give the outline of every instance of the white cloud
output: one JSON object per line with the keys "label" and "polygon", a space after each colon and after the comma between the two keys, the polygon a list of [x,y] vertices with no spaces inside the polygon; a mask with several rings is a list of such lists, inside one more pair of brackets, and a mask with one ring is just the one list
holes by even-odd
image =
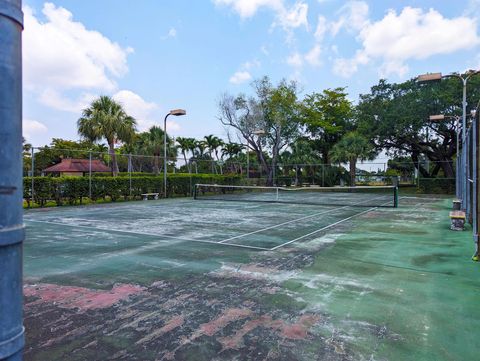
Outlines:
{"label": "white cloud", "polygon": [[157,125],[158,121],[151,120],[155,116],[151,113],[159,107],[154,103],[145,101],[142,97],[135,93],[129,90],[120,90],[112,96],[117,102],[121,103],[127,113],[135,118],[137,122],[138,128],[140,131],[144,131],[154,125]]}
{"label": "white cloud", "polygon": [[319,44],[317,44],[305,55],[305,59],[310,65],[318,67],[322,64],[320,57],[322,52]]}
{"label": "white cloud", "polygon": [[171,27],[166,35],[161,38],[163,40],[165,40],[171,38],[175,38],[177,34],[177,30],[173,27]]}
{"label": "white cloud", "polygon": [[246,70],[249,70],[253,68],[259,68],[261,66],[261,62],[256,59],[253,59],[255,60],[244,62],[246,63],[242,64],[242,68]]}
{"label": "white cloud", "polygon": [[44,90],[39,92],[38,97],[39,102],[45,105],[54,109],[69,112],[75,113],[79,113],[89,105],[96,97],[96,95],[89,93],[83,93],[73,99],[69,97],[64,95],[63,93],[52,88],[47,88]]}
{"label": "white cloud", "polygon": [[297,52],[296,52],[288,56],[288,57],[286,61],[288,65],[293,66],[291,67],[299,68],[303,66],[303,58],[301,54]]}
{"label": "white cloud", "polygon": [[284,7],[283,0],[212,0],[217,5],[223,5],[230,6],[239,14],[241,18],[248,18],[254,16],[259,9],[263,7],[271,9],[275,11],[281,11]]}
{"label": "white cloud", "polygon": [[61,7],[57,7],[51,3],[45,3],[42,12],[46,18],[46,22],[41,22],[30,7],[24,6],[25,22],[25,29],[23,33],[24,69],[24,76],[26,88],[31,90],[42,89],[46,86],[58,89],[92,89],[111,90],[116,87],[115,78],[121,77],[128,71],[127,62],[127,54],[133,50],[121,47],[96,31],[86,29],[82,23],[74,21],[72,13]]}
{"label": "white cloud", "polygon": [[366,22],[358,35],[358,40],[363,44],[352,59],[336,59],[334,71],[345,76],[350,76],[358,70],[358,65],[366,64],[373,60],[381,60],[380,72],[383,77],[390,74],[405,75],[408,71],[407,61],[411,59],[425,59],[435,55],[447,54],[471,48],[479,44],[480,39],[477,33],[477,25],[475,19],[462,16],[450,19],[444,18],[440,13],[433,9],[427,11],[417,8],[405,7],[399,15],[394,10],[390,10],[384,18],[376,22]]}
{"label": "white cloud", "polygon": [[358,71],[358,65],[364,65],[368,64],[369,59],[361,51],[357,51],[354,57],[350,59],[342,58],[338,58],[334,60],[333,72],[337,75],[347,78],[351,77],[354,74]]}
{"label": "white cloud", "polygon": [[318,21],[316,30],[314,35],[317,41],[321,42],[323,39],[326,32],[328,28],[328,23],[326,18],[320,15],[318,18]]}
{"label": "white cloud", "polygon": [[270,55],[269,54],[268,48],[264,45],[260,47],[260,49],[262,53],[266,56]]}
{"label": "white cloud", "polygon": [[338,12],[340,15],[339,20],[330,24],[332,34],[335,35],[343,28],[345,28],[349,31],[354,33],[364,28],[369,22],[368,18],[369,10],[368,4],[364,1],[360,1],[354,0],[355,1],[350,1],[340,8]]}
{"label": "white cloud", "polygon": [[28,140],[26,141],[32,142],[32,138],[35,138],[35,136],[46,133],[48,129],[44,124],[38,121],[30,119],[23,119],[22,125],[23,129],[23,136]]}
{"label": "white cloud", "polygon": [[289,9],[284,9],[278,12],[277,17],[278,15],[278,20],[281,26],[286,30],[290,29],[294,29],[299,27],[304,26],[308,29],[308,21],[307,17],[308,13],[308,5],[302,2],[297,2]]}
{"label": "white cloud", "polygon": [[251,75],[248,71],[244,70],[246,71],[238,71],[233,75],[229,78],[230,83],[235,84],[241,84],[248,81],[253,78],[252,77]]}
{"label": "white cloud", "polygon": [[167,134],[178,133],[182,129],[179,123],[173,120],[169,119],[167,119]]}
{"label": "white cloud", "polygon": [[176,37],[177,33],[177,32],[175,28],[171,28],[168,33],[168,36],[171,37]]}
{"label": "white cloud", "polygon": [[293,41],[293,30],[302,26],[308,30],[308,4],[301,0],[297,0],[291,7],[287,7],[284,0],[212,0],[217,5],[222,5],[231,7],[243,20],[254,16],[260,8],[265,8],[271,10],[275,15],[275,19],[272,24],[272,28],[279,26],[285,30],[287,34],[287,44]]}

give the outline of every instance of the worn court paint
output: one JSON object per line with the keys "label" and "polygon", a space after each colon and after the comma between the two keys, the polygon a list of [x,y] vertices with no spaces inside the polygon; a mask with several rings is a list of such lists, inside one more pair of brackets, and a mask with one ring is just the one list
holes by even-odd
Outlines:
{"label": "worn court paint", "polygon": [[[265,252],[171,239],[158,240],[129,233],[73,231],[55,224],[30,223],[25,247],[27,290],[39,285],[55,290],[54,298],[42,298],[40,293],[26,291],[27,360],[108,359],[131,360],[397,360],[408,359],[429,360],[476,359],[477,326],[480,316],[477,305],[479,293],[478,264],[469,261],[470,233],[448,231],[448,201],[408,198],[401,203],[401,208],[372,210],[329,229],[274,251]],[[179,237],[181,230],[198,239],[212,238],[218,240],[296,218],[320,212],[318,207],[293,206],[286,208],[203,202],[194,208],[189,201],[171,200],[137,204],[101,207],[67,208],[27,214],[26,219],[45,219],[70,223],[77,219],[103,223],[103,227],[133,229],[137,217],[143,227]],[[266,232],[262,238],[252,238],[249,242],[281,242],[301,231],[306,233],[338,218],[325,214],[324,218],[298,225],[288,223],[282,231]],[[112,294],[118,285],[127,285],[130,291],[97,308],[77,307],[73,290],[81,289],[80,305],[89,305],[88,298]],[[58,301],[62,290],[66,290],[64,302]],[[167,213],[167,220],[155,220]]]}

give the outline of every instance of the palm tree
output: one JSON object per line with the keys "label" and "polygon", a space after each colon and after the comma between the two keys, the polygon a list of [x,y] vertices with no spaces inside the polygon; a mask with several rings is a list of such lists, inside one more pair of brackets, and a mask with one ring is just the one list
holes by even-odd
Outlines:
{"label": "palm tree", "polygon": [[195,147],[193,153],[194,151],[195,158],[203,158],[205,154],[205,150],[207,149],[207,146],[205,142],[200,140],[195,140]]}
{"label": "palm tree", "polygon": [[193,138],[177,137],[176,141],[178,144],[178,148],[181,152],[184,158],[185,165],[187,168],[189,173],[191,173],[190,165],[187,161],[187,155],[186,155],[189,150],[191,151],[195,146],[195,139]]}
{"label": "palm tree", "polygon": [[90,106],[82,111],[82,116],[77,122],[78,132],[80,136],[87,139],[92,142],[97,142],[103,139],[107,141],[109,152],[112,162],[111,167],[113,176],[118,175],[118,166],[115,151],[115,144],[118,142],[130,142],[135,134],[136,126],[136,122],[134,118],[128,115],[120,104],[114,101],[111,97],[105,96],[101,96],[92,102]]}
{"label": "palm tree", "polygon": [[331,161],[339,163],[349,162],[351,186],[355,186],[355,180],[356,164],[359,159],[362,161],[367,160],[372,160],[376,155],[376,153],[372,146],[365,137],[356,132],[350,132],[343,136],[340,141],[335,144],[330,153]]}
{"label": "palm tree", "polygon": [[[243,147],[241,144],[235,143],[225,143],[222,148],[222,157],[224,156],[228,156],[228,159],[231,160],[243,151]],[[236,172],[237,168],[235,163],[233,163],[234,172]]]}
{"label": "palm tree", "polygon": [[218,153],[218,148],[222,146],[224,143],[221,139],[213,135],[208,135],[204,137],[206,146],[207,146],[209,153],[210,157],[212,160],[212,173],[216,173],[216,169],[214,167],[213,155],[211,154],[214,152],[218,161],[219,160]]}
{"label": "palm tree", "polygon": [[[163,129],[157,126],[152,126],[147,132],[143,133],[142,146],[143,150],[148,154],[152,154],[154,158],[153,171],[156,175],[160,173],[160,157],[163,157],[164,147],[164,136],[165,134]],[[167,147],[167,159],[163,159],[161,166],[164,166],[164,162],[171,158],[175,158],[176,154],[176,149],[173,144],[172,140],[167,133],[166,137]]]}

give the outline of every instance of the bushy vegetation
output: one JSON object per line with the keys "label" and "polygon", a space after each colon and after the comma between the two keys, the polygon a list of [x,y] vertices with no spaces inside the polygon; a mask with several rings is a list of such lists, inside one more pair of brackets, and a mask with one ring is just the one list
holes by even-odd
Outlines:
{"label": "bushy vegetation", "polygon": [[[141,193],[158,193],[163,194],[163,176],[137,175],[130,177],[121,175],[116,177],[106,176],[91,177],[91,201],[103,200],[116,201],[122,199],[127,200],[141,199]],[[42,207],[52,200],[57,206],[80,204],[89,198],[89,177],[34,177],[34,203]],[[188,196],[192,194],[193,186],[197,183],[220,184],[240,184],[240,176],[230,176],[202,174],[169,174],[167,181],[167,197],[182,196]],[[32,177],[24,177],[24,198],[31,207],[31,191]]]}

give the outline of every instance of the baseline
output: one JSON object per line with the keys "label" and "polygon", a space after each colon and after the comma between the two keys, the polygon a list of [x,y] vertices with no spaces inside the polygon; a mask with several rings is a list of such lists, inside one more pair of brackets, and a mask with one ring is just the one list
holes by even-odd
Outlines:
{"label": "baseline", "polygon": [[184,238],[172,236],[155,234],[146,232],[142,232],[123,230],[108,229],[97,227],[82,226],[80,225],[67,224],[60,222],[45,221],[24,219],[24,221],[28,222],[48,224],[78,228],[87,229],[91,231],[99,231],[114,232],[130,234],[139,235],[143,235],[155,237],[160,239],[163,238],[167,238],[182,241],[193,242],[197,242],[211,244],[220,244],[223,246],[229,246],[250,249],[266,251],[270,251],[270,248],[260,247],[229,243],[223,244],[216,241],[201,240]]}

